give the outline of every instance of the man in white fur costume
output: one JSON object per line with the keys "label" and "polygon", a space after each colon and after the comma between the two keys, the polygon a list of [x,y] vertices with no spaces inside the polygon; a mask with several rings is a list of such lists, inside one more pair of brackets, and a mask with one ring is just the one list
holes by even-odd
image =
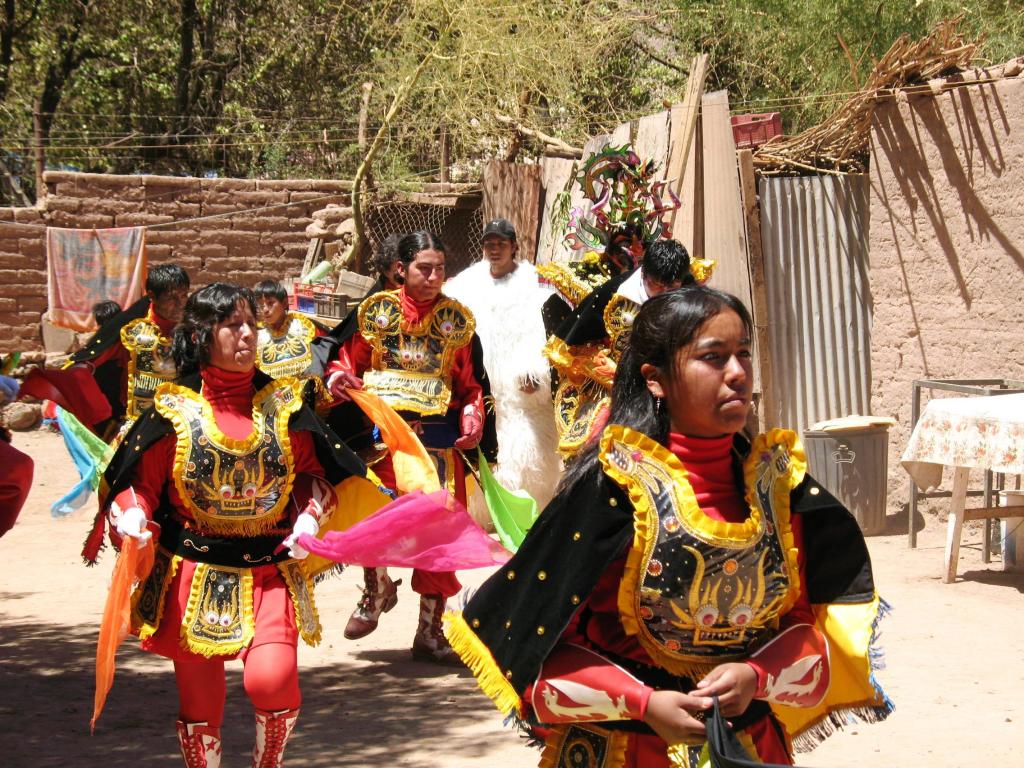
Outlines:
{"label": "man in white fur costume", "polygon": [[485,367],[490,378],[495,405],[498,442],[498,466],[494,476],[506,489],[526,491],[542,509],[552,497],[561,473],[561,463],[557,450],[557,436],[551,404],[550,368],[543,352],[546,337],[540,308],[553,292],[540,279],[533,265],[517,258],[518,248],[514,226],[508,220],[499,218],[487,223],[482,236],[483,258],[444,284],[444,293],[468,306],[476,318],[476,331],[483,345]]}

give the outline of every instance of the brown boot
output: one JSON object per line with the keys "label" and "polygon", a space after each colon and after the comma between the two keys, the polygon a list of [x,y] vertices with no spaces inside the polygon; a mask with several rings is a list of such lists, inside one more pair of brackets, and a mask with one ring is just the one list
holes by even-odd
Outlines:
{"label": "brown boot", "polygon": [[446,600],[442,595],[421,595],[419,620],[411,654],[415,660],[425,661],[454,666],[461,666],[462,662],[443,634],[442,625],[442,618],[446,605]]}
{"label": "brown boot", "polygon": [[280,768],[283,764],[283,758],[285,747],[294,728],[299,714],[299,709],[287,710],[272,712],[256,709],[255,713],[256,731],[256,741],[253,753],[253,768]]}
{"label": "brown boot", "polygon": [[179,720],[176,724],[180,747],[186,768],[219,768],[221,763],[221,746],[220,729],[211,727],[206,722],[188,723]]}
{"label": "brown boot", "polygon": [[397,604],[397,587],[402,581],[391,581],[385,568],[364,568],[364,585],[361,599],[349,620],[344,631],[344,636],[348,639],[358,639],[366,636],[376,630],[381,614],[390,611]]}

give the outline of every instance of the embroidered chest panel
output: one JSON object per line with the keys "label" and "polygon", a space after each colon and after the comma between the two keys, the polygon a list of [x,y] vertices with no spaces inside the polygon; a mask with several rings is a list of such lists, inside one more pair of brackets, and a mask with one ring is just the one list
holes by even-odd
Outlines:
{"label": "embroidered chest panel", "polygon": [[625,609],[624,626],[633,628],[641,644],[656,662],[677,674],[699,674],[714,665],[748,655],[776,632],[779,617],[790,609],[798,594],[799,582],[789,523],[788,499],[792,481],[789,458],[785,445],[775,445],[746,469],[757,479],[747,496],[751,514],[744,523],[729,523],[708,518],[700,509],[681,462],[665,448],[634,432],[612,427],[626,433],[620,440],[606,432],[602,455],[608,474],[628,492],[635,508],[636,535],[620,589],[620,607]]}
{"label": "embroidered chest panel", "polygon": [[158,326],[147,318],[139,318],[125,325],[120,332],[122,344],[129,353],[126,419],[133,422],[145,410],[152,405],[155,391],[160,384],[173,380],[176,376],[176,367],[172,354],[172,341],[169,337],[162,335]]}
{"label": "embroidered chest panel", "polygon": [[404,318],[399,297],[396,292],[381,292],[365,300],[359,310],[359,330],[372,348],[372,369],[364,373],[364,385],[396,409],[412,411],[424,415],[444,414],[451,399],[451,374],[455,352],[470,343],[475,327],[475,321],[469,310],[453,299],[442,298],[418,324],[411,325]]}
{"label": "embroidered chest panel", "polygon": [[623,296],[615,294],[607,305],[603,314],[604,324],[610,340],[608,355],[616,364],[620,361],[631,334],[634,320],[641,305]]}
{"label": "embroidered chest panel", "polygon": [[222,433],[217,426],[210,406],[198,393],[175,384],[162,385],[155,396],[156,410],[173,424],[177,439],[173,480],[183,503],[195,520],[200,531],[233,535],[256,535],[273,529],[283,516],[292,486],[294,464],[288,432],[289,417],[302,406],[301,383],[293,379],[274,381],[253,397],[253,430],[246,439],[233,439]]}
{"label": "embroidered chest panel", "polygon": [[307,373],[313,360],[312,349],[312,342],[316,335],[316,329],[312,322],[306,318],[291,316],[284,333],[276,337],[266,328],[261,328],[258,335],[257,367],[265,373],[275,378],[301,375]]}

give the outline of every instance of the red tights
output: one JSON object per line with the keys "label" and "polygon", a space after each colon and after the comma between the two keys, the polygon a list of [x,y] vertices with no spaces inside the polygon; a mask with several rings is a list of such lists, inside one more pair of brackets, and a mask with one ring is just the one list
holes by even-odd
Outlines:
{"label": "red tights", "polygon": [[[291,710],[300,707],[301,697],[298,681],[296,647],[286,643],[270,643],[250,648],[245,655],[243,679],[246,692],[255,708],[267,711]],[[216,729],[222,726],[226,689],[224,660],[209,659],[198,661],[174,661],[175,673],[179,696],[179,719],[187,723],[205,722]]]}

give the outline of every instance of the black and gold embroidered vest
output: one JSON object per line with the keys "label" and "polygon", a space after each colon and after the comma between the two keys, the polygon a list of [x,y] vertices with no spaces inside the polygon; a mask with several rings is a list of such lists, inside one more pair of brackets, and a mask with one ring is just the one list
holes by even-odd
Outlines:
{"label": "black and gold embroidered vest", "polygon": [[669,450],[645,436],[622,426],[606,428],[601,445],[601,460],[607,474],[627,492],[634,507],[635,535],[619,590],[619,607],[626,632],[634,635],[655,663],[675,674],[697,678],[718,664],[743,659],[774,635],[780,617],[792,607],[800,591],[796,552],[790,525],[789,493],[804,478],[805,466],[793,433],[779,429],[758,437],[744,468],[750,516],[742,524],[709,519],[700,508],[681,462]]}
{"label": "black and gold embroidered vest", "polygon": [[279,379],[289,376],[300,376],[307,373],[313,360],[312,343],[316,335],[316,328],[308,318],[290,314],[284,333],[275,337],[266,326],[258,331],[257,366],[262,372]]}
{"label": "black and gold embroidered vest", "polygon": [[359,331],[372,348],[371,370],[366,371],[363,378],[366,389],[377,394],[396,410],[413,412],[422,415],[440,415],[447,412],[452,395],[451,388],[452,367],[455,352],[470,343],[475,327],[475,321],[471,312],[457,301],[443,296],[417,325],[409,325],[403,315],[400,296],[396,290],[372,295],[360,305],[358,316]]}
{"label": "black and gold embroidered vest", "polygon": [[289,378],[272,382],[254,395],[252,412],[253,430],[245,439],[230,438],[217,427],[211,407],[201,395],[186,387],[170,383],[159,386],[155,398],[156,411],[172,423],[177,439],[173,479],[182,502],[194,519],[197,530],[202,534],[255,535],[273,530],[285,516],[293,480],[294,463],[288,431],[289,418],[302,406],[302,382]]}
{"label": "black and gold embroidered vest", "polygon": [[177,370],[172,354],[172,340],[161,333],[159,326],[147,318],[140,318],[126,324],[120,331],[121,342],[129,354],[127,386],[126,422],[134,422],[153,402],[154,394],[158,386],[175,378]]}
{"label": "black and gold embroidered vest", "polygon": [[620,360],[628,342],[636,315],[640,309],[641,305],[617,293],[611,299],[605,308],[603,315],[604,324],[609,338],[608,356],[617,364]]}

